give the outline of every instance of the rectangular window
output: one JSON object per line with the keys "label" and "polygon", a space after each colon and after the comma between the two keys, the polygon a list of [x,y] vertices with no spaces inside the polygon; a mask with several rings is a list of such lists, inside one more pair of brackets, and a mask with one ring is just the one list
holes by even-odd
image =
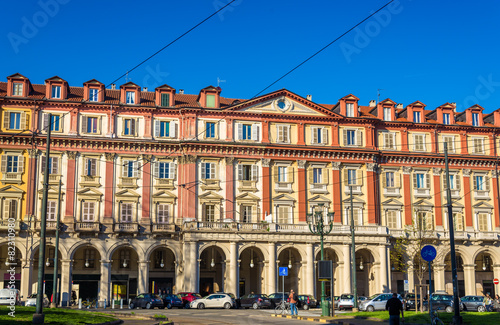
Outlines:
{"label": "rectangular window", "polygon": [[52,86],[52,98],[58,99],[61,98],[61,86]]}
{"label": "rectangular window", "polygon": [[473,153],[478,154],[484,154],[484,138],[473,138]]}
{"label": "rectangular window", "polygon": [[362,215],[361,213],[361,209],[357,208],[353,208],[353,214],[351,219],[351,208],[347,208],[345,211],[346,215],[346,223],[347,225],[351,225],[351,220],[352,218],[354,221],[354,226],[358,226],[363,225]]}
{"label": "rectangular window", "polygon": [[413,122],[416,123],[421,123],[421,112],[417,111],[414,111],[413,114]]}
{"label": "rectangular window", "polygon": [[433,230],[434,228],[434,223],[432,214],[429,212],[425,212],[419,211],[421,212],[417,212],[416,219],[418,229],[423,230]]}
{"label": "rectangular window", "polygon": [[243,206],[245,205],[241,206],[240,217],[240,222],[247,223],[251,223],[252,221],[252,206]]}
{"label": "rectangular window", "polygon": [[47,213],[46,220],[49,221],[56,221],[56,213],[57,201],[47,201]]}
{"label": "rectangular window", "polygon": [[158,207],[157,214],[157,222],[163,224],[168,224],[169,222],[169,205],[167,204],[158,204],[157,207]]}
{"label": "rectangular window", "polygon": [[7,160],[6,171],[8,173],[18,173],[18,168],[19,156],[7,156]]}
{"label": "rectangular window", "polygon": [[10,218],[17,220],[18,218],[17,216],[18,204],[17,200],[13,199],[6,199],[4,202],[4,220],[6,220]]}
{"label": "rectangular window", "polygon": [[414,151],[425,151],[425,134],[414,134]]}
{"label": "rectangular window", "polygon": [[126,104],[135,104],[135,92],[133,91],[127,91],[126,94]]}
{"label": "rectangular window", "polygon": [[347,145],[352,146],[353,146],[357,145],[356,138],[356,130],[347,130],[346,134],[347,136]]}
{"label": "rectangular window", "polygon": [[[49,164],[48,168],[49,172],[49,175],[58,175],[59,167],[59,157],[49,157]],[[41,156],[41,170],[42,174],[44,173],[45,169],[45,162],[46,160],[44,155],[42,158]]]}
{"label": "rectangular window", "polygon": [[51,119],[50,124],[51,131],[58,132],[60,131],[60,124],[61,116],[57,115],[51,115]]}
{"label": "rectangular window", "polygon": [[95,220],[95,202],[85,202],[85,200],[82,204],[82,222],[94,222]]}
{"label": "rectangular window", "polygon": [[206,122],[206,133],[205,137],[208,138],[215,138],[215,123],[213,122]]}
{"label": "rectangular window", "polygon": [[[449,176],[449,180],[450,188],[451,190],[455,190],[456,188],[456,182],[457,176],[454,174],[450,174]],[[446,189],[446,186],[445,187]]]}
{"label": "rectangular window", "polygon": [[289,206],[278,206],[277,209],[278,218],[277,219],[279,224],[293,224],[293,221],[291,217],[290,211],[291,207]]}
{"label": "rectangular window", "polygon": [[448,113],[443,113],[443,124],[449,125],[450,123],[450,114]]}
{"label": "rectangular window", "polygon": [[97,102],[98,100],[98,94],[99,90],[97,89],[91,89],[93,88],[89,89],[89,101],[93,102]]}
{"label": "rectangular window", "polygon": [[240,139],[243,140],[251,140],[252,129],[252,125],[244,124],[242,126],[242,134]]}
{"label": "rectangular window", "polygon": [[316,184],[322,184],[323,182],[322,172],[322,168],[313,168],[313,183]]}
{"label": "rectangular window", "polygon": [[461,213],[453,213],[454,226],[454,230],[457,231],[464,231],[465,229],[463,214]]}
{"label": "rectangular window", "polygon": [[[443,143],[444,141],[447,145],[447,149],[449,153],[453,153],[455,152],[454,139],[456,137],[452,136],[443,136]],[[444,145],[443,147],[443,152],[444,150]]]}
{"label": "rectangular window", "polygon": [[204,213],[206,214],[204,216],[205,220],[203,221],[208,222],[215,222],[215,205],[207,205],[209,204],[205,205]]}
{"label": "rectangular window", "polygon": [[485,177],[481,175],[477,176],[474,176],[473,183],[474,181],[474,189],[478,191],[483,191],[486,189],[485,182]]}
{"label": "rectangular window", "polygon": [[123,163],[122,168],[123,166],[122,173],[122,177],[133,178],[139,177],[138,176],[138,170],[137,166],[138,162],[137,161],[127,160],[123,160]]}
{"label": "rectangular window", "polygon": [[352,103],[346,103],[346,116],[349,117],[354,117],[354,104]]}
{"label": "rectangular window", "polygon": [[136,123],[135,119],[124,119],[124,135],[129,136],[134,136],[136,131]]}
{"label": "rectangular window", "polygon": [[215,171],[215,164],[213,163],[202,163],[201,168],[202,166],[202,179],[214,179],[216,178]]}
{"label": "rectangular window", "polygon": [[395,133],[393,132],[384,132],[383,135],[383,139],[384,149],[394,150],[396,149],[395,142]]}
{"label": "rectangular window", "polygon": [[311,128],[312,134],[312,143],[315,144],[323,144],[327,143],[327,129],[323,127],[313,127]]}
{"label": "rectangular window", "polygon": [[278,182],[282,183],[283,182],[287,182],[287,167],[283,166],[278,166]]}
{"label": "rectangular window", "polygon": [[13,96],[22,96],[23,94],[23,84],[21,83],[13,83]]}
{"label": "rectangular window", "polygon": [[357,185],[357,170],[353,169],[348,169],[347,172],[347,185],[353,186],[351,185]]}
{"label": "rectangular window", "polygon": [[132,218],[133,214],[132,215],[133,204],[131,203],[121,203],[120,216],[120,222],[124,223],[128,223],[132,222]]}
{"label": "rectangular window", "polygon": [[290,126],[288,125],[278,125],[277,128],[278,134],[277,138],[277,142],[285,143],[289,143],[290,141]]}
{"label": "rectangular window", "polygon": [[83,117],[84,127],[84,131],[89,134],[96,134],[99,132],[98,123],[98,118],[96,117]]}
{"label": "rectangular window", "polygon": [[161,106],[164,107],[169,107],[170,105],[170,94],[163,93],[162,95],[161,93]]}
{"label": "rectangular window", "polygon": [[394,172],[386,172],[385,175],[386,186],[387,188],[391,188],[395,187],[395,185],[394,178],[395,180]]}
{"label": "rectangular window", "polygon": [[392,108],[388,107],[384,107],[383,110],[383,117],[384,121],[392,121]]}
{"label": "rectangular window", "polygon": [[477,214],[478,218],[478,230],[481,231],[489,231],[488,218],[489,214],[487,213],[479,213]]}
{"label": "rectangular window", "polygon": [[479,113],[472,113],[472,125],[475,126],[479,126]]}
{"label": "rectangular window", "polygon": [[9,112],[10,118],[10,122],[9,129],[16,130],[20,130],[21,128],[21,113],[17,112],[11,112],[10,114]]}
{"label": "rectangular window", "polygon": [[217,107],[215,105],[215,95],[206,95],[206,107],[213,108]]}
{"label": "rectangular window", "polygon": [[387,210],[387,227],[390,229],[398,229],[399,227],[397,220],[398,212],[399,211],[393,210]]}
{"label": "rectangular window", "polygon": [[171,176],[170,163],[168,162],[158,162],[158,178],[163,179],[168,179],[172,178]]}
{"label": "rectangular window", "polygon": [[97,176],[97,159],[93,158],[86,158],[85,161],[85,168],[84,175],[87,176]]}
{"label": "rectangular window", "polygon": [[419,190],[420,189],[426,188],[425,179],[425,174],[419,173],[415,175],[416,179],[416,186]]}

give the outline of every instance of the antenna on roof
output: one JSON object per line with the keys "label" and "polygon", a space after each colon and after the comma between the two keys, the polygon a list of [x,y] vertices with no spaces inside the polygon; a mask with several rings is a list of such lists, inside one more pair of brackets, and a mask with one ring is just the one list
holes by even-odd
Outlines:
{"label": "antenna on roof", "polygon": [[380,101],[380,90],[385,90],[383,89],[377,89],[377,98],[376,107]]}
{"label": "antenna on roof", "polygon": [[221,82],[226,82],[226,80],[221,80],[218,76],[217,78],[217,86],[219,87]]}
{"label": "antenna on roof", "polygon": [[129,71],[127,71],[126,76],[125,80],[126,78],[126,83],[127,83],[132,79],[130,78],[129,77]]}

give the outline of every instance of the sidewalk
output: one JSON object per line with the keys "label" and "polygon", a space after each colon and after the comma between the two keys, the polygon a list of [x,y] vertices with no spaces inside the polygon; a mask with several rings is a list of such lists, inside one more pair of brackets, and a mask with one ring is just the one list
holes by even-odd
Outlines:
{"label": "sidewalk", "polygon": [[358,319],[351,317],[344,317],[340,316],[336,317],[330,317],[324,318],[312,316],[274,315],[273,314],[270,316],[275,317],[294,319],[314,322],[327,324],[350,325],[363,325],[380,324],[389,323],[382,320],[375,318],[362,319]]}

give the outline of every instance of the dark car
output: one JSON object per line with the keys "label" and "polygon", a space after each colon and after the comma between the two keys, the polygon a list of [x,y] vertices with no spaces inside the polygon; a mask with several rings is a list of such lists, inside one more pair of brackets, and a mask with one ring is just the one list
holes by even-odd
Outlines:
{"label": "dark car", "polygon": [[160,309],[164,309],[164,304],[162,299],[160,296],[153,294],[148,293],[138,294],[135,298],[134,297],[129,305],[130,310],[131,309],[140,308],[152,309],[156,307]]}
{"label": "dark car", "polygon": [[273,293],[269,295],[268,296],[271,302],[271,307],[273,308],[283,300],[287,301],[288,299],[289,293],[287,292],[284,293],[280,292],[278,293]]}
{"label": "dark car", "polygon": [[404,304],[405,310],[410,310],[410,309],[414,310],[415,308],[415,297],[417,297],[417,310],[420,306],[420,296],[418,293],[417,295],[414,293],[406,293],[408,294],[404,295]]}
{"label": "dark car", "polygon": [[166,294],[159,296],[163,299],[164,305],[167,309],[171,309],[172,307],[183,308],[184,306],[184,304],[182,300],[178,295],[172,294]]}
{"label": "dark car", "polygon": [[486,308],[484,302],[483,303],[484,297],[482,296],[465,296],[460,299],[460,310],[467,311],[475,311],[482,312],[486,311]]}
{"label": "dark car", "polygon": [[241,297],[238,302],[238,306],[245,308],[250,308],[250,307],[254,309],[266,308],[270,308],[272,305],[272,303],[268,296],[264,294],[249,294]]}
{"label": "dark car", "polygon": [[300,295],[298,296],[300,303],[300,307],[305,310],[307,310],[310,308],[316,308],[318,305],[318,301],[311,295]]}
{"label": "dark car", "polygon": [[432,304],[432,310],[444,310],[449,313],[453,312],[454,311],[453,300],[453,295],[445,294],[435,293],[430,296],[430,299],[426,301],[423,302],[423,310],[426,311],[429,309],[429,301],[430,300]]}
{"label": "dark car", "polygon": [[181,298],[185,308],[190,308],[190,303],[194,300],[202,298],[200,294],[199,293],[187,292],[182,292],[177,295]]}

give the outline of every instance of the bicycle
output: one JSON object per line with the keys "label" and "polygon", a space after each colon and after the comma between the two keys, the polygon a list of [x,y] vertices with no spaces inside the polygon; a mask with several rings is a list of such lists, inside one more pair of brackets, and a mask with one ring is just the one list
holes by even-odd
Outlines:
{"label": "bicycle", "polygon": [[82,301],[82,307],[89,309],[91,308],[95,308],[97,303],[97,300],[96,299],[89,301],[90,300]]}
{"label": "bicycle", "polygon": [[276,305],[275,309],[275,313],[276,315],[287,314],[291,314],[290,305],[291,304],[287,302],[282,300],[281,302]]}
{"label": "bicycle", "polygon": [[434,310],[431,314],[431,325],[444,325],[443,321],[439,319],[438,314],[436,310]]}

